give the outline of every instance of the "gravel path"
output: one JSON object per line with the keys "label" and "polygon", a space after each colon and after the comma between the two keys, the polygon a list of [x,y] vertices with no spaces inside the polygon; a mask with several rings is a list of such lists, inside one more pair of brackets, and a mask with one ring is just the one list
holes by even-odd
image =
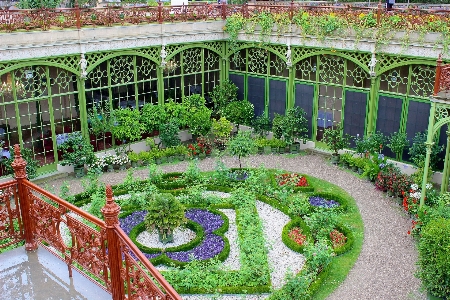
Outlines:
{"label": "gravel path", "polygon": [[[331,165],[322,156],[310,155],[293,157],[264,155],[249,157],[243,164],[252,167],[257,167],[262,164],[269,168],[279,168],[295,172],[305,173],[328,181],[346,190],[356,201],[364,223],[364,241],[361,253],[356,263],[343,283],[328,299],[332,300],[375,299],[391,300],[414,299],[427,299],[420,291],[420,281],[413,276],[416,270],[417,252],[414,241],[406,234],[410,227],[410,220],[393,201],[389,199],[382,193],[374,189],[373,184]],[[80,181],[71,177],[51,181],[47,184],[57,191],[64,181],[68,181],[71,193],[77,193],[83,190]],[[106,173],[102,175],[101,181],[112,185],[122,182],[124,178],[124,172],[119,173]],[[188,162],[182,162],[178,164],[164,166],[163,170],[167,172],[178,171],[185,171]],[[202,170],[213,170],[215,165],[214,159],[209,158],[198,163]],[[239,166],[236,158],[228,157],[224,159],[226,166],[233,167]],[[147,169],[135,171],[134,176],[143,178],[147,176]]]}

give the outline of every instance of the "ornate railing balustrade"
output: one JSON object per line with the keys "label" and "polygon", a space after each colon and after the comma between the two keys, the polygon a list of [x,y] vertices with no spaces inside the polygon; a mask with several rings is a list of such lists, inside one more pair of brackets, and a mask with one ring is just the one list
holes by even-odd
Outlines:
{"label": "ornate railing balustrade", "polygon": [[118,216],[121,208],[114,202],[111,186],[106,187],[106,204],[102,209],[106,221],[104,221],[89,214],[27,180],[25,171],[26,163],[21,157],[19,146],[15,145],[15,159],[13,165],[15,172],[15,179],[0,184],[0,249],[24,240],[26,250],[35,250],[39,246],[44,247],[67,263],[69,276],[72,277],[72,269],[75,268],[92,281],[112,294],[113,299],[182,299],[156,269],[132,242],[119,226]]}
{"label": "ornate railing balustrade", "polygon": [[443,21],[447,20],[450,14],[450,10],[437,9],[397,8],[390,12],[386,13],[381,2],[375,7],[360,7],[348,5],[335,6],[319,5],[311,6],[293,2],[287,5],[270,5],[248,4],[241,5],[213,4],[204,3],[200,4],[190,4],[186,6],[163,6],[160,1],[158,6],[110,6],[99,8],[76,8],[35,9],[31,10],[23,9],[0,9],[0,31],[11,32],[21,30],[44,30],[104,26],[174,22],[210,20],[224,19],[236,13],[240,13],[246,18],[250,18],[263,11],[287,15],[291,21],[293,16],[299,12],[306,11],[312,16],[334,14],[349,20],[361,22],[361,15],[371,12],[376,15],[377,27],[385,19],[389,18],[394,14],[400,17],[399,21],[394,21],[393,30],[399,29],[395,27],[413,16],[422,16],[433,15],[437,19],[430,20],[418,18],[412,22],[436,22],[439,18]]}

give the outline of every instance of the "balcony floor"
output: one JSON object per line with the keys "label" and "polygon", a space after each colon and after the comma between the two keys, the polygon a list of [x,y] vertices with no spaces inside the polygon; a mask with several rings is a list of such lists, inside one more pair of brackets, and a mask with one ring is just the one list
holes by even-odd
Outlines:
{"label": "balcony floor", "polygon": [[31,299],[35,300],[52,299],[112,299],[111,295],[89,280],[75,270],[73,270],[73,277],[69,278],[67,265],[47,250],[41,247],[37,251],[31,252],[25,251],[24,247],[20,247],[0,254],[0,273],[1,299]]}

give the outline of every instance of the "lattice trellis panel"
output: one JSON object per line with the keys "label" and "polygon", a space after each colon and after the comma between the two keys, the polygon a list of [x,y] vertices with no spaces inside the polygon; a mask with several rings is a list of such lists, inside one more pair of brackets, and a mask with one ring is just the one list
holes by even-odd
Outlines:
{"label": "lattice trellis panel", "polygon": [[418,96],[423,97],[429,97],[433,93],[435,76],[436,72],[436,67],[433,66],[415,65],[412,68],[411,78],[410,95]]}
{"label": "lattice trellis panel", "polygon": [[397,67],[399,68],[392,69],[380,75],[380,90],[385,91],[396,93],[406,93],[407,86],[408,80],[409,66]]}
{"label": "lattice trellis panel", "polygon": [[200,48],[190,48],[192,49],[187,49],[183,51],[183,70],[185,74],[190,73],[196,73],[201,72],[202,68],[202,49]]}
{"label": "lattice trellis panel", "polygon": [[344,68],[345,60],[339,56],[331,55],[321,55],[320,60],[319,81],[329,83],[339,84],[343,84],[344,72]]}
{"label": "lattice trellis panel", "polygon": [[311,56],[306,58],[295,64],[296,76],[297,79],[299,79],[311,81],[315,81],[316,79],[317,66],[316,63],[316,56]]}
{"label": "lattice trellis panel", "polygon": [[145,48],[137,49],[136,51],[139,53],[141,53],[151,58],[155,61],[159,61],[160,59],[160,54],[161,48],[159,47],[148,47],[150,48]]}
{"label": "lattice trellis panel", "polygon": [[222,56],[223,56],[223,43],[225,42],[207,42],[203,44],[206,45],[204,46],[210,49],[214,51]]}
{"label": "lattice trellis panel", "polygon": [[182,49],[186,47],[186,45],[166,45],[165,48],[167,55],[167,59],[169,59],[175,54],[173,53],[178,53]]}
{"label": "lattice trellis panel", "polygon": [[[286,61],[286,53],[288,49],[288,47],[284,45],[271,45],[270,48],[272,50],[271,52],[275,53],[277,56],[281,58],[285,61]],[[291,59],[292,57],[292,49],[291,51]]]}
{"label": "lattice trellis panel", "polygon": [[318,52],[317,51],[317,50],[309,48],[299,47],[291,47],[292,52],[291,54],[291,58],[294,64],[295,63],[306,58],[304,57],[310,56],[314,53]]}
{"label": "lattice trellis panel", "polygon": [[398,56],[392,56],[384,54],[377,56],[378,61],[377,64],[379,67],[379,73],[381,73],[390,68],[394,65],[398,64],[403,63],[407,64],[409,62],[414,60],[414,59],[406,57]]}
{"label": "lattice trellis panel", "polygon": [[120,57],[115,57],[110,60],[110,68],[111,84],[121,84],[128,83],[132,81],[134,76],[133,72],[134,68],[133,61],[133,56],[118,56]]}
{"label": "lattice trellis panel", "polygon": [[219,69],[219,63],[220,57],[215,53],[214,52],[205,50],[204,61],[204,66],[205,70],[208,70]]}
{"label": "lattice trellis panel", "polygon": [[154,74],[157,69],[157,67],[156,63],[150,60],[146,59],[142,59],[139,64],[136,65],[137,73],[138,73],[138,77],[142,77],[150,79],[152,79],[152,75]]}
{"label": "lattice trellis panel", "polygon": [[21,90],[23,87],[24,93],[21,97],[29,98],[34,97],[38,97],[42,95],[47,92],[46,72],[46,68],[42,66],[36,66],[32,68],[30,67],[21,68],[14,71],[15,80],[19,83]]}
{"label": "lattice trellis panel", "polygon": [[257,73],[267,75],[267,71],[268,51],[260,48],[250,48],[252,49],[248,49],[248,71],[253,73]]}
{"label": "lattice trellis panel", "polygon": [[103,60],[108,56],[111,55],[111,52],[95,52],[91,53],[87,53],[86,52],[85,57],[88,62],[88,70],[90,66],[95,64],[97,62]]}
{"label": "lattice trellis panel", "polygon": [[288,77],[289,73],[287,68],[286,61],[281,57],[271,52],[269,65],[270,67],[270,73],[271,75]]}
{"label": "lattice trellis panel", "polygon": [[234,53],[230,58],[230,69],[232,70],[241,71],[245,71],[246,69],[246,49],[243,49],[239,51]]}
{"label": "lattice trellis panel", "polygon": [[61,66],[66,66],[71,69],[75,71],[79,69],[78,65],[79,65],[80,56],[72,55],[74,56],[55,57],[54,58],[52,57],[48,59],[48,61],[59,64]]}
{"label": "lattice trellis panel", "polygon": [[448,105],[436,104],[435,119],[435,121],[438,121],[442,119],[446,118],[450,116],[450,107],[449,109]]}
{"label": "lattice trellis panel", "polygon": [[370,88],[370,75],[360,66],[355,64],[351,61],[347,60],[347,65],[346,84],[347,86],[351,86],[364,88]]}
{"label": "lattice trellis panel", "polygon": [[368,66],[371,60],[372,53],[352,52],[346,52],[345,55],[350,57],[359,62],[363,65],[366,66]]}

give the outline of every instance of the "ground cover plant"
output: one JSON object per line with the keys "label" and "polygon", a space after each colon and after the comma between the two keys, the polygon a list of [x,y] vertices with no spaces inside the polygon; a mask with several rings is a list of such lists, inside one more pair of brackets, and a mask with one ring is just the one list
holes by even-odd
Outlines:
{"label": "ground cover plant", "polygon": [[[323,299],[342,282],[359,254],[362,242],[362,222],[353,199],[342,190],[324,181],[305,175],[261,167],[254,169],[246,168],[247,180],[235,180],[232,175],[233,169],[218,161],[215,171],[201,172],[194,160],[183,173],[162,173],[154,163],[148,167],[148,178],[141,180],[135,179],[131,171],[123,183],[113,187],[116,200],[122,208],[120,219],[121,227],[155,265],[165,264],[163,275],[179,293],[271,293],[270,299],[291,299],[289,295],[302,295],[299,299]],[[160,193],[171,193],[186,209],[185,216],[188,220],[185,226],[195,232],[196,237],[191,241],[180,246],[160,248],[139,244],[136,237],[146,229],[144,222],[148,205]],[[271,269],[268,258],[270,247],[265,238],[263,216],[258,215],[257,202],[269,204],[292,219],[285,227],[282,238],[287,247],[303,254],[307,262],[298,273],[287,272],[284,287],[272,290]],[[223,209],[234,210],[236,220],[239,268],[230,270],[221,263],[229,257],[230,243],[225,236],[229,226],[228,218],[222,213]],[[328,205],[316,205],[308,199],[321,197]],[[276,178],[284,173],[289,183],[281,184]],[[82,196],[76,196],[77,202],[86,203]],[[323,220],[331,220],[326,227],[320,225]],[[84,193],[84,197],[88,199],[89,193]],[[296,186],[300,180],[303,184]],[[291,247],[289,243],[297,245]]]}

